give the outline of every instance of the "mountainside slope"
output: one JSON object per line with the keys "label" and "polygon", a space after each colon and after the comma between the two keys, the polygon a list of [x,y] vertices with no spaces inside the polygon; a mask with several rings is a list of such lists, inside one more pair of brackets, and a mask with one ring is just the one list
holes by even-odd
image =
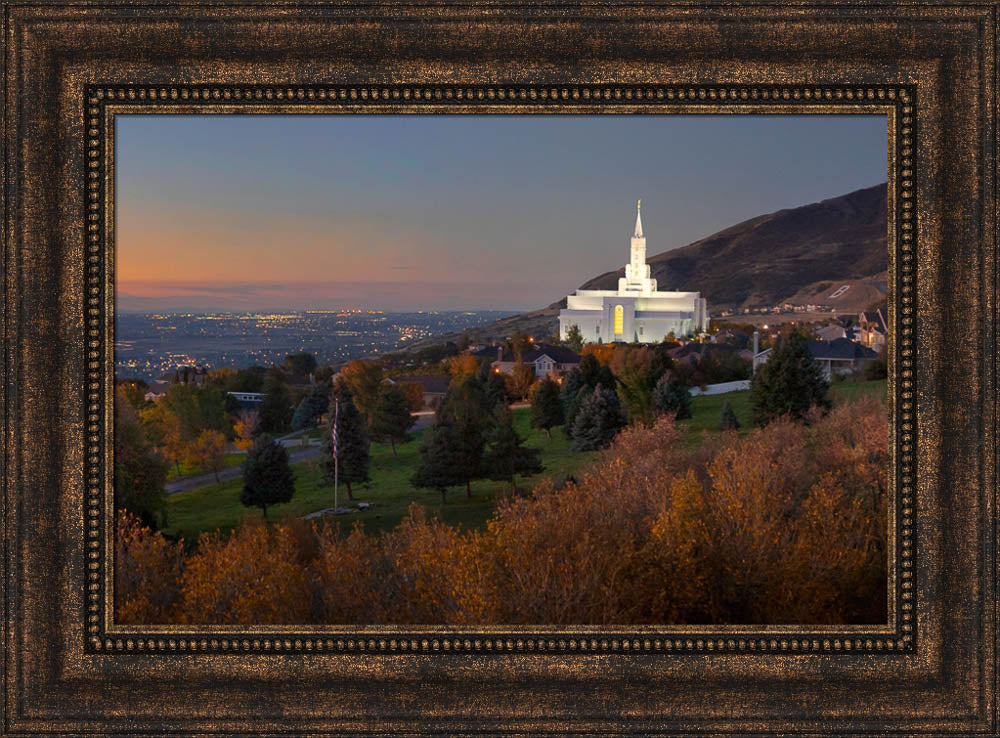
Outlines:
{"label": "mountainside slope", "polygon": [[[660,290],[698,290],[708,301],[710,313],[717,314],[721,310],[753,306],[770,306],[790,298],[806,286],[821,280],[844,281],[864,278],[884,272],[887,267],[887,184],[882,184],[816,203],[760,216],[743,222],[688,245],[652,256],[647,260]],[[597,276],[582,285],[580,289],[615,289],[623,268]]]}

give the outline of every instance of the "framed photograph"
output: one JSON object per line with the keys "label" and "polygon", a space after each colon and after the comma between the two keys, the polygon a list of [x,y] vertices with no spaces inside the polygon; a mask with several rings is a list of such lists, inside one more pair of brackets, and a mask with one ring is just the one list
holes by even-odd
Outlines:
{"label": "framed photograph", "polygon": [[4,734],[111,732],[125,734],[875,733],[997,734],[996,107],[998,5],[903,6],[490,4],[5,4]]}

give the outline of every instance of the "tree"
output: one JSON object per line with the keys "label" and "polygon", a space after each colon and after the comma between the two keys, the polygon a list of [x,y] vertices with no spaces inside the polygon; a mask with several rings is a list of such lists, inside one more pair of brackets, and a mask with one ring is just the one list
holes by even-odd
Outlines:
{"label": "tree", "polygon": [[508,392],[506,379],[504,374],[498,371],[491,371],[488,377],[485,381],[485,389],[487,404],[490,410],[498,405],[502,405],[506,406],[509,403],[510,397]]}
{"label": "tree", "polygon": [[528,394],[532,386],[536,380],[536,376],[534,366],[520,361],[513,366],[510,382],[510,393],[515,399],[523,400]]}
{"label": "tree", "polygon": [[243,486],[240,497],[241,504],[247,507],[261,507],[266,521],[268,506],[289,502],[292,498],[295,490],[293,472],[289,465],[288,450],[265,433],[254,442],[243,465]]}
{"label": "tree", "polygon": [[227,444],[226,436],[219,431],[205,430],[188,446],[188,461],[201,467],[211,469],[214,473],[216,482],[220,482],[218,474],[224,463]]}
{"label": "tree", "polygon": [[[582,375],[583,384],[592,390],[599,384],[609,389],[614,390],[617,384],[616,379],[608,365],[601,363],[595,353],[587,353],[582,355],[578,367]],[[611,352],[616,347],[609,345],[603,348],[591,347],[594,351],[601,351],[610,362],[612,356]]]}
{"label": "tree", "polygon": [[117,380],[116,384],[118,388],[124,391],[125,395],[132,406],[137,410],[149,404],[144,397],[149,388],[147,384],[144,380],[135,378],[125,378]]}
{"label": "tree", "polygon": [[315,384],[301,401],[291,419],[291,427],[294,432],[313,425],[326,410],[329,404],[331,386],[323,384]]}
{"label": "tree", "polygon": [[588,451],[607,447],[626,424],[626,420],[616,393],[599,384],[582,403],[576,415],[572,431],[572,449],[578,451]]}
{"label": "tree", "polygon": [[392,447],[393,455],[396,455],[395,445],[410,440],[408,432],[417,420],[411,413],[410,401],[405,392],[396,385],[387,384],[382,387],[378,400],[374,406],[370,432],[373,439],[382,443],[389,442]]}
{"label": "tree", "polygon": [[317,364],[315,357],[310,352],[301,352],[286,355],[284,367],[289,373],[298,378],[306,378],[315,371]]}
{"label": "tree", "polygon": [[565,423],[564,430],[571,438],[573,425],[577,411],[585,396],[592,390],[585,385],[582,372],[578,367],[573,367],[563,378],[563,382],[560,389],[560,401],[562,405]]}
{"label": "tree", "polygon": [[186,456],[187,442],[183,433],[181,420],[163,401],[141,411],[140,415],[148,437],[153,444],[158,448],[168,462],[176,467],[178,473],[180,473],[180,462]]}
{"label": "tree", "polygon": [[242,410],[239,414],[237,420],[234,424],[233,428],[236,438],[233,443],[238,449],[245,450],[249,449],[253,444],[254,439],[259,431],[260,421],[259,411],[253,410]]}
{"label": "tree", "polygon": [[351,361],[342,369],[340,377],[350,392],[354,404],[358,411],[364,416],[366,423],[370,423],[372,409],[377,401],[384,379],[384,373],[380,363],[357,359]]}
{"label": "tree", "polygon": [[147,439],[146,433],[137,413],[127,397],[125,390],[119,387],[115,399],[115,422],[114,491],[116,508],[125,510],[137,516],[149,527],[157,527],[157,517],[162,517],[165,503],[165,485],[169,464]]}
{"label": "tree", "polygon": [[332,485],[335,477],[335,465],[332,450],[331,430],[333,423],[337,422],[338,456],[336,466],[337,478],[346,484],[349,499],[354,501],[352,484],[369,481],[370,445],[366,424],[353,400],[353,396],[347,384],[342,378],[335,383],[327,414],[328,418],[324,440],[322,460],[325,481]]}
{"label": "tree", "polygon": [[657,383],[666,371],[666,361],[648,346],[618,346],[611,358],[609,367],[617,380],[617,390],[630,422],[651,422],[655,416],[654,391]]}
{"label": "tree", "polygon": [[579,353],[583,350],[584,340],[581,331],[578,325],[574,324],[567,331],[566,338],[566,342],[573,351]]}
{"label": "tree", "polygon": [[809,349],[807,340],[797,333],[779,341],[772,349],[768,361],[758,368],[751,382],[751,401],[754,425],[762,426],[782,416],[787,416],[794,420],[802,420],[812,407],[817,406],[824,412],[829,410],[832,404],[827,395],[829,383],[825,378],[820,364],[813,359]]}
{"label": "tree", "polygon": [[513,426],[513,419],[509,408],[505,406],[498,406],[493,413],[493,425],[487,437],[487,443],[482,462],[485,473],[492,480],[510,482],[512,489],[516,494],[516,474],[528,476],[541,472],[543,468],[539,458],[540,450],[523,446],[523,440],[516,432]]}
{"label": "tree", "polygon": [[481,475],[481,462],[484,446],[484,419],[488,417],[488,407],[485,388],[482,382],[474,377],[468,377],[462,383],[450,386],[436,413],[436,418],[445,420],[454,427],[459,453],[455,472],[465,485],[467,497],[471,498],[471,481]]}
{"label": "tree", "polygon": [[728,401],[724,403],[722,411],[720,423],[720,431],[735,430],[740,428],[740,424],[736,415],[732,408],[730,403]]}
{"label": "tree", "polygon": [[479,358],[469,353],[463,353],[448,360],[448,368],[453,382],[460,382],[469,376],[477,376],[479,372],[481,363]]}
{"label": "tree", "polygon": [[456,428],[448,419],[443,417],[437,420],[428,431],[420,449],[421,462],[410,481],[417,488],[431,488],[440,490],[442,504],[446,503],[446,489],[450,486],[455,486],[467,481],[463,472],[467,459]]}
{"label": "tree", "polygon": [[267,374],[263,387],[264,398],[260,404],[260,430],[266,433],[282,433],[288,429],[293,411],[291,397],[283,374],[280,369],[272,368]]}
{"label": "tree", "polygon": [[565,421],[563,408],[560,398],[560,387],[555,381],[549,378],[545,378],[539,382],[532,396],[531,417],[531,426],[545,429],[548,438],[551,438],[551,427],[562,425]]}
{"label": "tree", "polygon": [[658,414],[673,413],[676,420],[688,419],[692,417],[690,392],[687,386],[665,374],[657,383],[653,396],[654,406]]}

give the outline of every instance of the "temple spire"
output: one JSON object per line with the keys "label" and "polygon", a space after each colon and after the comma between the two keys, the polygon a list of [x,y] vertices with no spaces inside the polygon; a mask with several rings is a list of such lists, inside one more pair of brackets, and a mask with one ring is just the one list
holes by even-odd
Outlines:
{"label": "temple spire", "polygon": [[639,199],[637,205],[637,217],[635,226],[635,230],[634,237],[643,237],[642,225],[641,220],[641,199]]}

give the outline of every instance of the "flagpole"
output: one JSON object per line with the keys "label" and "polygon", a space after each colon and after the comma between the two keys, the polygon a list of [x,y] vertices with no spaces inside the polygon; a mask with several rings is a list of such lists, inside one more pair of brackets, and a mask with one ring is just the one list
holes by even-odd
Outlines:
{"label": "flagpole", "polygon": [[333,452],[335,471],[335,499],[334,514],[339,514],[338,493],[339,471],[339,440],[337,437],[338,432],[337,427],[339,412],[339,400],[335,400],[335,414],[333,428]]}

